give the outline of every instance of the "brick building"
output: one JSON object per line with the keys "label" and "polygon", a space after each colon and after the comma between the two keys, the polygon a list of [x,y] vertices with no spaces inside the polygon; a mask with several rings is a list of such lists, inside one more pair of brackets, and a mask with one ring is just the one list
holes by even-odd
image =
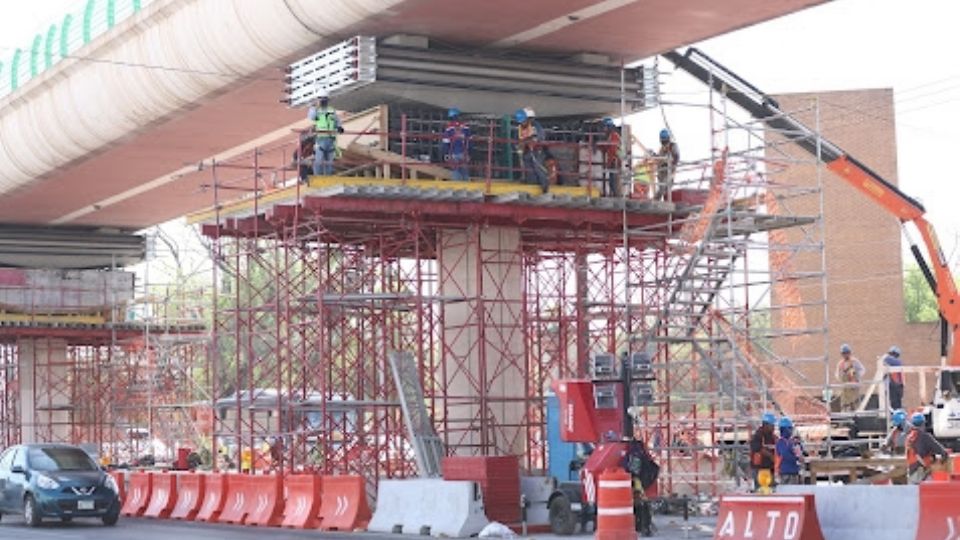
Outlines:
{"label": "brick building", "polygon": [[[848,343],[867,369],[866,380],[874,378],[878,358],[894,343],[901,348],[906,365],[935,365],[939,363],[939,333],[937,324],[910,324],[905,319],[903,284],[903,255],[900,226],[896,218],[825,168],[821,168],[823,187],[827,320],[825,326],[822,306],[804,307],[807,326],[811,328],[828,328],[826,351],[831,379],[840,358],[839,350],[841,343]],[[789,95],[778,96],[781,107],[812,128],[819,124],[823,136],[893,183],[898,183],[893,93],[890,88]],[[789,358],[804,357],[823,358],[824,334],[812,334],[778,344],[777,354]],[[777,179],[796,185],[818,185],[818,172],[807,154],[792,144],[787,151],[805,163],[791,167]],[[781,202],[797,214],[817,215],[820,207],[819,193]],[[824,267],[818,250],[799,253],[794,257],[793,271],[817,271]],[[825,374],[823,360],[797,366],[808,380],[804,384],[823,385]],[[904,407],[916,407],[931,397],[920,395],[916,376],[908,376]],[[822,301],[823,286],[815,280],[808,280],[799,287],[805,303]],[[786,232],[792,242],[800,240],[803,232],[792,230]],[[813,240],[819,240],[819,230],[813,225]],[[773,327],[781,323],[774,312]],[[931,376],[928,380],[928,394],[933,381]]]}

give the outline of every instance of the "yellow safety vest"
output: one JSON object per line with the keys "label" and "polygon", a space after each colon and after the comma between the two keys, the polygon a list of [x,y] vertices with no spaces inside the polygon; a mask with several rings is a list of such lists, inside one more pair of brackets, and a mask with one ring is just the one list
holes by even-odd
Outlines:
{"label": "yellow safety vest", "polygon": [[318,109],[316,113],[316,117],[314,126],[316,133],[325,134],[331,137],[335,137],[337,129],[335,113],[334,111],[325,109]]}

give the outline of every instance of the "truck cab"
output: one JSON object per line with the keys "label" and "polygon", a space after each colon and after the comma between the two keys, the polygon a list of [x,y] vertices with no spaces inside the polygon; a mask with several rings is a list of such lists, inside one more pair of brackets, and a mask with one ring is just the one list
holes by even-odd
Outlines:
{"label": "truck cab", "polygon": [[933,402],[930,408],[929,420],[935,437],[947,446],[956,451],[960,451],[960,367],[943,366],[941,369]]}

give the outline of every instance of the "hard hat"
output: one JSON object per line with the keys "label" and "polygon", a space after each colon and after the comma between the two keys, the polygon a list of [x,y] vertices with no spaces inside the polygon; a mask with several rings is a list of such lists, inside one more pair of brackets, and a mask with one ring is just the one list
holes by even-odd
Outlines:
{"label": "hard hat", "polygon": [[461,112],[458,108],[454,107],[450,107],[452,108],[449,108],[447,114],[448,118],[455,118],[460,116]]}
{"label": "hard hat", "polygon": [[528,118],[532,118],[536,117],[536,113],[533,109],[529,107],[525,107],[523,110]]}
{"label": "hard hat", "polygon": [[851,348],[848,344],[845,343],[841,345],[840,350],[841,354],[844,354],[851,353],[852,349]]}
{"label": "hard hat", "polygon": [[524,109],[517,109],[514,114],[514,118],[516,122],[521,123],[527,120],[528,116]]}
{"label": "hard hat", "polygon": [[670,140],[671,136],[670,131],[667,129],[662,129],[659,134],[659,137],[661,141],[666,141]]}
{"label": "hard hat", "polygon": [[896,409],[898,410],[893,411],[891,421],[893,425],[899,427],[903,425],[906,420],[907,415],[905,411],[901,409]]}
{"label": "hard hat", "polygon": [[769,412],[765,412],[762,416],[762,423],[767,424],[773,425],[777,423],[776,417],[773,413]]}
{"label": "hard hat", "polygon": [[892,345],[888,351],[889,354],[892,354],[896,356],[900,356],[901,352],[899,347],[895,345]]}
{"label": "hard hat", "polygon": [[915,413],[911,416],[911,424],[916,427],[923,427],[926,421],[924,414],[919,412]]}
{"label": "hard hat", "polygon": [[329,90],[325,88],[323,88],[317,91],[317,98],[320,99],[328,99],[330,96]]}
{"label": "hard hat", "polygon": [[602,123],[604,126],[611,127],[615,127],[615,125],[614,120],[610,117],[605,117],[602,119]]}
{"label": "hard hat", "polygon": [[779,427],[782,428],[793,428],[794,426],[793,422],[792,421],[789,417],[785,416],[779,420]]}

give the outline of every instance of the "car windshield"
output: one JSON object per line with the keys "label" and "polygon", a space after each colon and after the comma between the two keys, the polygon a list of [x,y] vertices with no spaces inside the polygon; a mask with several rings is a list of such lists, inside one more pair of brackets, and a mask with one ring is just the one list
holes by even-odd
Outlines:
{"label": "car windshield", "polygon": [[48,448],[31,448],[28,452],[28,461],[30,469],[37,471],[90,471],[97,470],[97,466],[89,456],[82,450],[75,448],[52,447]]}

